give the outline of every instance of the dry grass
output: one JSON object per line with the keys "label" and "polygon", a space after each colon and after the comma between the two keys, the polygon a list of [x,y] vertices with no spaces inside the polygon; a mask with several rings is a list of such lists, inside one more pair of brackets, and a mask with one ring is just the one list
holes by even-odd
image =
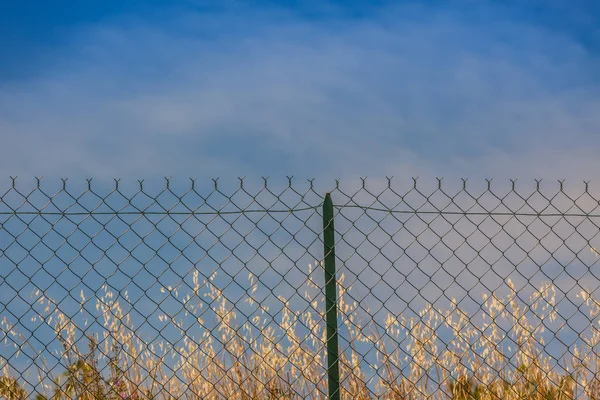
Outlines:
{"label": "dry grass", "polygon": [[[131,321],[126,292],[121,299],[108,290],[94,300],[102,322],[102,330],[94,334],[65,315],[53,300],[37,292],[38,300],[44,311],[35,316],[54,330],[54,338],[61,346],[54,355],[63,367],[59,373],[46,358],[35,359],[36,376],[22,377],[11,370],[10,362],[1,358],[3,373],[0,379],[0,396],[6,399],[259,399],[291,398],[326,399],[325,342],[322,296],[309,295],[319,292],[314,282],[309,281],[305,301],[312,306],[299,313],[293,311],[287,299],[279,298],[281,308],[276,312],[252,300],[258,286],[254,277],[249,275],[251,287],[244,301],[256,311],[250,317],[240,316],[238,307],[230,304],[210,278],[201,281],[195,272],[191,289],[183,294],[173,288],[164,288],[164,292],[180,301],[187,314],[179,319],[161,314],[161,321],[178,328],[180,335],[176,340],[153,340],[148,344]],[[585,292],[580,293],[580,300],[589,312],[590,324],[581,335],[581,341],[561,360],[553,360],[545,350],[543,321],[551,322],[556,319],[556,288],[550,284],[540,287],[527,302],[520,301],[512,281],[507,281],[508,294],[500,296],[495,293],[484,294],[478,316],[468,315],[454,300],[446,310],[428,305],[414,318],[391,315],[379,323],[372,320],[360,322],[360,305],[349,300],[347,289],[340,289],[340,310],[344,323],[340,363],[343,399],[551,399],[600,398],[600,383],[598,379],[600,331],[599,327],[600,303]],[[1,326],[6,341],[29,355],[42,353],[4,317]],[[372,349],[376,362],[367,362],[366,348]],[[194,318],[194,329],[189,329],[184,318]],[[207,322],[207,307],[214,320]],[[345,288],[341,276],[339,288]]]}

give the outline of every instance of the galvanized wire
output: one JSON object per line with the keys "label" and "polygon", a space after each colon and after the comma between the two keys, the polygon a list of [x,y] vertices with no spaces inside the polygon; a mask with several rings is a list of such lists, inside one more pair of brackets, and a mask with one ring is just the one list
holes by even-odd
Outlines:
{"label": "galvanized wire", "polygon": [[326,193],[331,193],[334,205],[338,327],[334,331],[339,344],[340,398],[469,399],[600,398],[600,322],[598,254],[600,205],[598,193],[588,182],[569,189],[565,183],[523,185],[514,180],[499,185],[488,180],[478,187],[463,180],[453,185],[441,180],[425,183],[416,179],[399,184],[388,179],[319,186],[313,181],[279,183],[241,180],[235,183],[166,180],[162,184],[140,181],[135,185],[96,183],[46,182],[40,179],[29,185],[13,179],[0,194],[0,303],[2,342],[0,346],[0,398],[138,399],[205,398],[327,398],[328,365],[326,307],[322,205]]}

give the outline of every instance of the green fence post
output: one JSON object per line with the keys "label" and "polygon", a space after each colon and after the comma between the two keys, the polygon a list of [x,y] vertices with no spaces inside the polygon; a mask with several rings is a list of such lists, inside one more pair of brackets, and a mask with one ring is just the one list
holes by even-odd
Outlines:
{"label": "green fence post", "polygon": [[340,386],[339,369],[337,311],[337,284],[335,262],[334,210],[330,193],[327,193],[323,203],[324,252],[325,290],[325,295],[327,334],[327,363],[328,385],[328,400],[339,400],[340,396]]}

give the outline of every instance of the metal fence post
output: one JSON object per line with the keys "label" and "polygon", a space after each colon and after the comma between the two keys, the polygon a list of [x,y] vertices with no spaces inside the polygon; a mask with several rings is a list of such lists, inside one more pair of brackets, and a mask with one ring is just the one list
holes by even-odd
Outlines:
{"label": "metal fence post", "polygon": [[340,389],[338,345],[337,302],[337,284],[335,262],[334,210],[330,193],[327,193],[323,203],[324,252],[325,290],[325,295],[327,334],[327,363],[328,385],[328,400],[339,400],[340,396]]}

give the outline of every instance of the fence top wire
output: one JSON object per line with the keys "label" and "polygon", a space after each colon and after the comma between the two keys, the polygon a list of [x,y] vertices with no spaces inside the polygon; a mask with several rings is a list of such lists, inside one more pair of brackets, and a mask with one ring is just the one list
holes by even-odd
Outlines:
{"label": "fence top wire", "polygon": [[[224,186],[217,177],[202,188],[211,190],[205,195],[201,193],[196,178],[190,178],[190,186],[178,193],[172,178],[166,178],[163,187],[154,187],[159,190],[154,196],[149,193],[148,188],[149,184],[141,180],[137,181],[138,191],[128,196],[122,190],[124,185],[120,183],[121,179],[114,179],[114,187],[106,187],[103,197],[92,187],[92,178],[80,182],[82,191],[75,195],[69,191],[66,178],[61,179],[58,190],[52,194],[42,187],[42,177],[36,177],[34,186],[28,191],[18,187],[16,177],[10,177],[11,183],[5,191],[0,191],[0,215],[5,216],[108,216],[202,216],[237,215],[261,213],[268,214],[290,214],[320,210],[326,193],[334,193],[349,200],[333,205],[340,212],[344,209],[355,209],[393,214],[467,216],[566,217],[600,218],[600,212],[595,208],[589,212],[585,212],[574,203],[584,195],[588,195],[599,207],[600,201],[593,197],[589,190],[590,181],[583,181],[584,191],[570,199],[578,210],[573,212],[561,212],[555,207],[556,212],[540,211],[533,210],[529,211],[468,210],[428,209],[413,208],[405,197],[413,191],[424,198],[429,205],[431,196],[439,192],[450,200],[450,204],[458,204],[456,197],[462,193],[467,194],[480,207],[479,197],[486,193],[491,194],[504,205],[504,196],[498,196],[492,190],[492,179],[485,179],[483,191],[475,197],[467,186],[468,179],[460,178],[458,192],[452,194],[445,190],[443,178],[436,178],[430,194],[422,192],[418,186],[419,178],[413,178],[406,193],[400,193],[395,190],[390,176],[378,181],[383,189],[378,194],[367,187],[367,178],[360,178],[355,193],[347,193],[341,187],[341,181],[336,178],[334,187],[324,191],[317,190],[314,184],[314,179],[307,179],[308,186],[299,192],[296,188],[301,184],[292,181],[293,177],[288,176],[286,184],[279,186],[281,193],[271,191],[269,187],[269,177],[262,177],[262,184],[254,187],[258,189],[258,193],[254,195],[247,190],[249,186],[245,178],[239,178],[239,185],[230,185],[234,192],[228,194],[223,191]],[[534,191],[522,197],[516,186],[518,179],[509,179],[509,193],[517,194],[527,207],[529,197],[537,193],[543,196],[549,206],[554,206],[555,195],[565,194],[565,180],[558,180],[558,190],[549,196],[544,196],[541,189],[542,179],[534,179]],[[149,211],[149,207],[137,207],[132,202],[136,196],[142,195],[153,201],[153,205],[160,205],[159,197],[165,193],[177,199],[179,205],[185,206],[185,210],[166,209]],[[239,192],[259,206],[243,208],[232,202],[228,204],[238,209],[229,210],[212,207],[209,203],[210,196],[217,195],[231,199]],[[100,210],[96,207],[86,208],[80,202],[80,198],[89,193],[102,201],[100,205],[108,205],[107,199],[111,196],[121,196],[129,203],[120,209]],[[198,196],[210,210],[192,209],[186,205],[184,199],[186,195]],[[263,191],[285,207],[263,206],[256,200]],[[53,200],[64,193],[74,201],[66,209],[60,210]],[[390,207],[383,205],[381,198],[385,191],[400,200],[395,206]],[[288,190],[301,199],[293,205],[288,206],[282,199]],[[362,205],[354,198],[360,193],[369,195],[376,200],[369,205]],[[37,191],[45,197],[46,205],[30,199]],[[23,200],[18,204],[7,198],[10,193],[15,193]],[[79,211],[68,211],[72,207],[80,207]],[[312,201],[304,199],[309,195],[314,196]],[[21,208],[33,206],[34,210]],[[400,209],[404,205],[411,209]],[[377,202],[384,206],[374,206]],[[56,210],[47,210],[48,206]]]}
{"label": "fence top wire", "polygon": [[[293,213],[307,211],[315,211],[321,208],[321,204],[317,206],[307,207],[292,209],[250,209],[235,211],[212,211],[200,212],[190,211],[186,212],[170,211],[114,211],[108,212],[100,211],[78,212],[57,212],[35,211],[6,211],[0,212],[0,215],[41,215],[58,216],[111,215],[117,216],[122,215],[181,215],[185,216],[204,215],[239,215],[251,213]],[[584,213],[539,213],[517,212],[507,212],[447,211],[442,210],[438,211],[416,210],[397,210],[355,205],[334,205],[335,209],[356,208],[366,211],[372,211],[383,212],[392,214],[437,215],[487,216],[517,216],[540,217],[575,217],[600,218],[600,214]]]}

